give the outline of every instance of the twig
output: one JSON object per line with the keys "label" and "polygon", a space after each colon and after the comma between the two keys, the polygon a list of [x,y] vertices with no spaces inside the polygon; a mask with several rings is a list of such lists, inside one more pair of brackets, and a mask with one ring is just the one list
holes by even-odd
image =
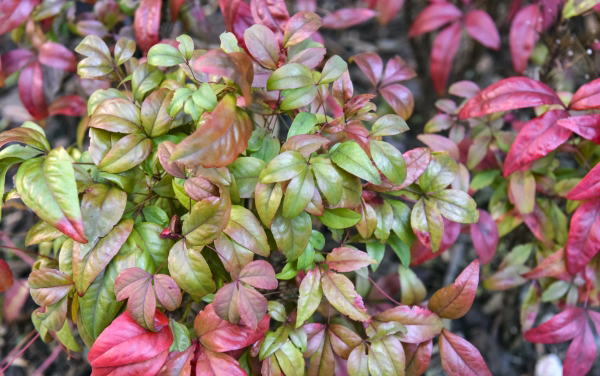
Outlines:
{"label": "twig", "polygon": [[369,275],[368,279],[376,288],[380,292],[387,298],[391,301],[398,305],[402,305],[402,304],[394,299],[386,293],[374,282],[370,276]]}

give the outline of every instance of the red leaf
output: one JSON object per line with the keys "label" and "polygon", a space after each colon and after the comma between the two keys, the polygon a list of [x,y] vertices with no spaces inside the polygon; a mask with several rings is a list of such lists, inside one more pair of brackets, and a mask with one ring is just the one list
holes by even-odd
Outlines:
{"label": "red leaf", "polygon": [[88,359],[92,366],[92,376],[111,375],[155,375],[161,368],[169,355],[169,348],[173,341],[173,336],[166,317],[157,310],[155,316],[155,322],[158,332],[150,332],[135,323],[127,311],[115,319],[97,338],[88,355]]}
{"label": "red leaf", "polygon": [[472,10],[466,14],[465,21],[466,29],[470,36],[485,46],[495,50],[499,49],[500,45],[500,37],[496,26],[493,20],[488,13],[482,10]]}
{"label": "red leaf", "polygon": [[455,280],[453,284],[447,286],[435,292],[429,301],[428,306],[429,309],[444,318],[455,319],[462,317],[468,312],[473,302],[479,281],[479,260],[475,259],[469,266],[468,265]]}
{"label": "red leaf", "polygon": [[192,367],[191,363],[194,357],[198,342],[194,341],[191,346],[182,352],[174,351],[170,353],[168,358],[160,371],[157,376],[191,376],[191,371]]}
{"label": "red leaf", "polygon": [[459,223],[450,221],[444,218],[444,232],[438,252],[434,253],[417,239],[414,242],[410,250],[411,254],[411,266],[419,265],[438,256],[452,246],[460,234],[461,230],[461,226]]}
{"label": "red leaf", "polygon": [[346,272],[355,271],[361,268],[377,262],[365,252],[349,247],[338,247],[326,255],[326,262],[330,269],[342,272]]}
{"label": "red leaf", "polygon": [[72,116],[84,116],[87,112],[87,104],[85,100],[78,95],[66,95],[56,99],[49,107],[49,114],[50,116],[59,114],[63,115]]}
{"label": "red leaf", "polygon": [[482,264],[486,264],[492,260],[497,248],[499,237],[497,224],[488,212],[483,210],[479,209],[479,218],[478,222],[470,225],[470,231],[473,244],[476,252],[480,259]]}
{"label": "red leaf", "polygon": [[514,70],[520,74],[526,69],[528,60],[539,37],[539,33],[541,30],[541,18],[539,6],[536,4],[531,4],[520,10],[516,15],[511,25],[509,35],[509,40]]}
{"label": "red leaf", "polygon": [[376,87],[381,79],[383,70],[383,62],[381,58],[378,54],[370,52],[366,52],[354,56],[350,58],[350,62],[354,61],[359,67],[364,74],[368,77],[372,84]]}
{"label": "red leaf", "polygon": [[564,247],[560,249],[544,259],[543,261],[538,263],[536,267],[530,271],[522,275],[524,278],[533,279],[537,279],[545,277],[564,278],[568,278],[570,277],[567,272],[565,258],[565,254]]}
{"label": "red leaf", "polygon": [[185,2],[185,0],[170,0],[169,3],[170,8],[171,22],[173,22],[174,23],[177,19],[180,10],[182,6]]}
{"label": "red leaf", "polygon": [[563,342],[574,338],[580,331],[582,327],[586,322],[586,318],[583,309],[579,308],[571,308],[565,310],[558,314],[554,315],[551,319],[532,329],[531,329],[524,333],[524,338],[528,341],[536,343],[553,344]]}
{"label": "red leaf", "polygon": [[379,91],[386,101],[398,115],[404,119],[408,119],[412,114],[414,107],[414,99],[410,90],[401,84],[391,84],[379,89]]}
{"label": "red leaf", "polygon": [[583,319],[582,327],[580,333],[572,341],[567,351],[564,361],[564,376],[573,376],[586,375],[592,367],[597,354],[597,348],[595,339],[591,328],[586,319]]}
{"label": "red leaf", "polygon": [[246,376],[247,374],[239,365],[238,361],[226,354],[201,349],[196,364],[196,369],[195,376]]}
{"label": "red leaf", "polygon": [[432,48],[430,67],[430,72],[436,92],[440,95],[444,94],[446,88],[446,84],[452,67],[452,62],[460,44],[461,28],[460,23],[454,23],[444,29],[435,37]]}
{"label": "red leaf", "polygon": [[539,117],[535,118],[524,125],[517,135],[505,160],[503,168],[503,175],[506,177],[518,170],[525,168],[530,163],[546,155],[557,148],[562,144],[567,141],[572,133],[571,131],[558,125],[557,121],[567,115],[567,112],[563,110],[550,110]]}
{"label": "red leaf", "polygon": [[256,330],[253,330],[249,327],[242,325],[233,324],[218,317],[214,311],[212,304],[208,304],[204,310],[199,312],[194,322],[194,330],[200,342],[206,349],[217,352],[225,352],[240,349],[250,345],[262,338],[268,329],[270,319],[269,315],[265,315],[260,321]]}
{"label": "red leaf", "polygon": [[251,0],[250,6],[253,18],[255,23],[262,24],[271,29],[275,34],[281,46],[283,43],[283,38],[285,27],[290,17],[284,0]]}
{"label": "red leaf", "polygon": [[34,7],[38,5],[42,0],[4,0],[0,5],[0,12],[3,16],[0,25],[0,34],[4,34],[9,32],[18,27],[21,23],[27,19]]}
{"label": "red leaf", "polygon": [[561,100],[552,89],[540,82],[524,77],[511,77],[500,81],[487,87],[472,98],[464,105],[459,114],[461,119],[483,116],[492,113],[522,108],[553,104],[562,104]]}
{"label": "red leaf", "polygon": [[598,164],[593,168],[592,168],[582,180],[567,194],[566,198],[570,200],[580,200],[591,199],[600,196],[600,164]]}
{"label": "red leaf", "polygon": [[13,285],[14,281],[13,275],[6,261],[0,259],[0,292],[4,292],[6,291]]}
{"label": "red leaf", "polygon": [[401,186],[403,188],[415,182],[425,170],[429,164],[431,160],[431,153],[429,149],[425,147],[417,148],[410,150],[403,154],[406,164],[406,169],[407,171],[405,180]]}
{"label": "red leaf", "polygon": [[55,68],[67,71],[76,71],[77,65],[77,60],[74,53],[63,45],[58,43],[50,42],[46,42],[39,48],[39,63]]}
{"label": "red leaf", "polygon": [[256,260],[246,265],[239,273],[239,280],[252,286],[257,288],[273,290],[277,288],[278,284],[277,278],[275,276],[275,272],[272,266],[267,261],[261,260]]}
{"label": "red leaf", "polygon": [[396,15],[402,7],[405,1],[406,0],[378,0],[377,3],[376,9],[379,13],[378,18],[379,22],[383,25],[387,25]]}
{"label": "red leaf", "polygon": [[443,369],[451,376],[475,376],[492,375],[478,350],[470,343],[466,340],[452,333],[443,328],[439,341],[439,348]]}
{"label": "red leaf", "polygon": [[29,62],[29,60],[35,57],[35,53],[29,50],[23,49],[16,49],[7,52],[1,56],[2,74],[6,77],[8,77],[15,72],[19,70]]}
{"label": "red leaf", "polygon": [[402,343],[405,352],[406,372],[407,375],[420,375],[424,374],[428,367],[430,362],[433,348],[433,340],[429,340],[419,344]]}
{"label": "red leaf", "polygon": [[600,199],[585,201],[575,212],[571,219],[569,234],[566,251],[567,269],[569,273],[573,275],[582,270],[585,266],[596,254],[600,249]]}
{"label": "red leaf", "polygon": [[26,277],[22,279],[17,279],[13,285],[7,290],[4,296],[3,309],[3,316],[6,322],[10,323],[18,319],[21,315],[25,316],[26,312],[23,308],[29,297],[29,288]]}
{"label": "red leaf", "polygon": [[461,17],[462,15],[462,11],[452,4],[444,1],[442,2],[436,2],[428,6],[420,13],[411,26],[409,33],[409,37],[414,37],[424,33],[432,31],[444,25]]}
{"label": "red leaf", "polygon": [[395,83],[402,81],[408,80],[416,76],[416,72],[402,59],[396,55],[393,59],[388,60],[383,76],[382,82],[381,86],[386,86],[390,84]]}
{"label": "red leaf", "polygon": [[43,73],[41,65],[38,61],[33,61],[23,69],[19,77],[19,95],[22,103],[32,117],[37,120],[46,118],[49,114],[43,90]]}
{"label": "red leaf", "polygon": [[159,42],[159,32],[161,13],[162,0],[141,0],[140,4],[135,13],[134,22],[134,29],[138,44],[145,54],[151,47]]}
{"label": "red leaf", "polygon": [[574,110],[583,110],[600,109],[600,79],[596,79],[580,87],[575,93],[572,98],[570,102],[569,109]]}
{"label": "red leaf", "polygon": [[234,32],[234,22],[236,18],[241,1],[242,0],[219,0],[219,5],[224,18],[225,25],[226,31],[230,32]]}
{"label": "red leaf", "polygon": [[396,335],[401,342],[408,343],[421,343],[429,340],[439,334],[443,327],[441,318],[436,314],[426,309],[421,308],[417,306],[411,307],[403,305],[385,311],[373,317],[376,320],[385,322],[394,321],[402,323],[407,329],[407,333],[397,333]]}
{"label": "red leaf", "polygon": [[365,8],[343,8],[329,14],[323,18],[323,27],[333,29],[345,29],[362,23],[374,17],[377,13],[373,10]]}
{"label": "red leaf", "polygon": [[569,117],[565,119],[559,120],[558,124],[563,127],[569,129],[582,137],[587,139],[597,144],[600,144],[600,114],[592,114],[588,115],[580,116],[575,116]]}

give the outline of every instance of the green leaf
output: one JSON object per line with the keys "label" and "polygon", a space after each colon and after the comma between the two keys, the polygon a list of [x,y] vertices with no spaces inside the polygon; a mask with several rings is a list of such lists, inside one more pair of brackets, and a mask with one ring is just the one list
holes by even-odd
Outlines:
{"label": "green leaf", "polygon": [[409,130],[409,128],[403,118],[397,115],[393,114],[388,114],[379,118],[373,125],[369,135],[373,137],[391,136],[405,132]]}
{"label": "green leaf", "polygon": [[142,63],[133,71],[131,83],[132,83],[132,90],[135,100],[141,101],[148,92],[160,85],[164,78],[164,73],[156,67],[148,64],[149,63]]}
{"label": "green leaf", "polygon": [[330,228],[337,229],[342,229],[350,227],[355,225],[362,217],[361,215],[347,208],[338,208],[336,209],[325,209],[322,216],[318,217],[321,222]]}
{"label": "green leaf", "polygon": [[57,338],[61,344],[71,351],[80,352],[82,351],[81,347],[77,343],[72,333],[68,320],[65,320],[62,329],[56,333]]}
{"label": "green leaf", "polygon": [[588,11],[598,4],[598,0],[568,0],[565,4],[563,8],[563,17],[566,19],[574,17],[582,14]]}
{"label": "green leaf", "polygon": [[292,110],[304,107],[309,105],[317,98],[318,94],[318,88],[315,86],[307,86],[299,88],[286,90],[282,91],[282,95],[284,98],[280,105],[280,109],[286,111]]}
{"label": "green leaf", "polygon": [[297,307],[296,328],[302,326],[305,321],[311,317],[318,307],[321,301],[323,293],[321,285],[321,273],[318,267],[307,272],[299,287],[299,295]]}
{"label": "green leaf", "polygon": [[[25,126],[29,122],[25,122],[23,126],[4,131],[0,135],[0,147],[1,147],[10,142],[16,142],[24,144],[40,150],[41,151],[50,151],[51,149],[49,144],[44,134],[35,129]],[[5,153],[3,159],[10,156],[11,152]],[[18,157],[18,155],[13,155],[14,157]]]}
{"label": "green leaf", "polygon": [[125,242],[132,231],[134,222],[130,219],[123,219],[104,237],[99,239],[91,249],[86,253],[82,253],[82,244],[75,242],[73,249],[73,278],[78,293],[81,297],[99,274],[103,271]]}
{"label": "green leaf", "polygon": [[214,197],[208,198],[193,205],[188,217],[184,220],[182,228],[183,234],[192,246],[201,246],[209,244],[217,238],[222,230],[226,227],[229,220],[229,213],[231,206],[230,196],[228,190],[221,189],[222,198]]}
{"label": "green leaf", "polygon": [[281,183],[277,183],[263,184],[259,182],[256,186],[254,194],[256,210],[263,224],[270,229],[271,223],[276,214],[282,200],[283,194]]}
{"label": "green leaf", "polygon": [[347,70],[347,64],[339,55],[334,55],[326,62],[322,70],[321,76],[317,84],[326,84],[334,81],[340,77],[343,72]]}
{"label": "green leaf", "polygon": [[288,341],[279,348],[274,354],[281,369],[286,376],[303,376],[305,364],[303,359],[302,354],[298,348],[296,348],[292,342],[288,340]]}
{"label": "green leaf", "polygon": [[386,199],[385,201],[391,206],[394,218],[392,224],[392,228],[394,232],[402,241],[408,245],[412,245],[414,240],[415,236],[410,224],[411,210],[407,205],[398,200]]}
{"label": "green leaf", "polygon": [[315,230],[312,230],[310,237],[310,243],[314,248],[318,250],[322,250],[324,248],[325,244],[325,239],[324,235],[320,232]]}
{"label": "green leaf", "polygon": [[233,175],[238,186],[239,193],[241,198],[252,198],[261,173],[266,167],[266,163],[260,159],[252,157],[238,157],[235,162],[228,166],[228,168]]}
{"label": "green leaf", "polygon": [[233,275],[233,277],[241,271],[241,269],[252,261],[254,257],[254,252],[244,247],[227,236],[226,234],[222,233],[214,242],[219,258],[221,259],[226,270]]}
{"label": "green leaf", "polygon": [[119,66],[123,64],[127,61],[132,57],[136,50],[136,43],[132,40],[125,37],[121,37],[117,42],[114,49],[114,59],[117,66]]}
{"label": "green leaf", "polygon": [[312,267],[315,255],[315,251],[313,246],[309,243],[306,248],[305,250],[300,256],[297,261],[297,269],[301,270],[305,270]]}
{"label": "green leaf", "polygon": [[278,328],[275,332],[269,332],[265,335],[263,343],[261,345],[259,352],[259,360],[263,360],[274,353],[281,348],[283,344],[287,342],[289,337],[289,326],[283,325]]}
{"label": "green leaf", "polygon": [[432,252],[437,252],[441,243],[444,231],[444,225],[442,217],[433,201],[422,197],[414,206],[411,213],[411,225],[415,233],[419,239],[426,247],[431,248]]}
{"label": "green leaf", "polygon": [[108,46],[106,44],[100,37],[92,34],[85,37],[74,50],[74,51],[87,57],[79,62],[77,66],[77,73],[82,78],[95,78],[107,75],[113,71],[113,63]]}
{"label": "green leaf", "polygon": [[394,336],[386,336],[386,337],[372,341],[371,342],[370,350],[368,356],[368,364],[369,372],[373,375],[400,375],[404,373],[405,361],[404,350],[399,340]]}
{"label": "green leaf", "polygon": [[170,250],[168,258],[168,267],[170,274],[175,280],[181,289],[193,296],[200,298],[208,294],[216,291],[216,286],[212,277],[211,270],[199,250],[195,250],[187,247],[185,239],[181,239]]}
{"label": "green leaf", "polygon": [[268,312],[271,317],[277,321],[281,322],[285,322],[287,319],[287,315],[284,305],[276,301],[269,301],[268,304]]}
{"label": "green leaf", "polygon": [[39,244],[45,242],[51,241],[61,236],[63,233],[52,226],[41,220],[30,228],[27,234],[25,241],[25,245],[27,246],[35,244]]}
{"label": "green leaf", "polygon": [[534,211],[536,191],[536,181],[531,171],[517,171],[510,175],[509,189],[513,199],[516,209],[522,214],[528,214]]}
{"label": "green leaf", "polygon": [[422,282],[414,272],[410,268],[400,265],[398,270],[400,281],[400,285],[402,286],[401,293],[401,303],[407,305],[414,305],[418,304],[424,300],[427,294],[426,289]]}
{"label": "green leaf", "polygon": [[127,97],[122,92],[114,88],[110,88],[105,90],[101,89],[98,89],[89,97],[87,105],[87,112],[88,116],[92,115],[97,107],[104,101],[110,99],[119,98],[127,100]]}
{"label": "green leaf", "polygon": [[304,11],[296,14],[290,18],[286,25],[284,33],[284,49],[302,42],[308,38],[322,26],[322,19],[316,14],[312,12]]}
{"label": "green leaf", "polygon": [[288,280],[294,278],[297,274],[298,272],[294,264],[295,263],[289,262],[284,267],[280,273],[276,274],[276,278],[282,280]]}
{"label": "green leaf", "polygon": [[343,191],[342,178],[334,167],[329,159],[319,158],[313,158],[311,161],[311,165],[316,178],[318,187],[320,191],[327,200],[330,205],[337,205],[341,199]]}
{"label": "green leaf", "polygon": [[308,165],[305,165],[303,171],[289,182],[285,194],[282,207],[282,215],[287,218],[293,218],[299,215],[308,205],[311,201],[315,191],[314,180],[313,174]]}
{"label": "green leaf", "polygon": [[[102,184],[95,184],[86,189],[81,202],[81,209],[85,232],[85,235],[88,240],[90,248],[98,238],[106,236],[118,222],[124,213],[127,200],[127,193],[116,187],[112,187]],[[81,245],[85,248],[87,246]]]}
{"label": "green leaf", "polygon": [[445,188],[453,182],[458,169],[456,162],[450,157],[444,154],[434,154],[427,168],[419,178],[419,185],[423,192],[430,192],[432,193],[437,192]]}
{"label": "green leaf", "polygon": [[172,100],[174,92],[168,90],[163,88],[155,91],[146,98],[142,104],[141,111],[141,123],[144,130],[147,135],[152,138],[155,138],[165,134],[170,130],[172,123],[171,118],[167,112],[167,108]]}
{"label": "green leaf", "polygon": [[219,37],[221,43],[220,46],[225,52],[229,53],[236,52],[240,52],[240,46],[239,48],[237,39],[233,33],[229,32],[224,32],[226,33],[222,33]]}
{"label": "green leaf", "polygon": [[192,94],[192,99],[197,106],[207,111],[213,111],[218,103],[216,94],[208,83],[202,83],[198,90]]}
{"label": "green leaf", "polygon": [[181,352],[184,351],[191,346],[190,334],[188,329],[186,326],[179,323],[172,318],[169,318],[169,326],[173,334],[173,342],[168,350],[172,352],[177,351]]}
{"label": "green leaf", "polygon": [[232,239],[244,247],[263,257],[268,257],[270,252],[266,234],[263,228],[258,220],[251,211],[241,206],[233,205],[231,208],[229,221],[226,227],[223,231],[225,233]]}
{"label": "green leaf", "polygon": [[81,242],[87,242],[85,236],[82,217],[80,209],[76,182],[71,160],[67,152],[62,147],[50,151],[46,158],[35,158],[24,162],[20,167],[15,177],[15,186],[23,202],[43,220],[75,240]]}
{"label": "green leaf", "polygon": [[336,144],[331,151],[331,158],[333,162],[341,168],[353,175],[377,185],[381,185],[381,180],[378,172],[365,152],[355,141],[348,141],[340,144]]}
{"label": "green leaf", "polygon": [[303,134],[308,134],[314,127],[317,123],[317,119],[315,115],[309,112],[300,112],[294,119],[292,123],[288,132],[286,140],[288,140],[292,137],[296,135]]}
{"label": "green leaf", "polygon": [[372,203],[374,204],[372,206],[375,212],[377,220],[377,224],[375,228],[374,234],[376,238],[383,242],[387,240],[390,234],[390,232],[393,226],[393,219],[394,221],[393,211],[391,206],[388,201],[385,201],[381,204]]}
{"label": "green leaf", "polygon": [[79,311],[81,315],[81,320],[87,334],[94,340],[98,337],[103,330],[112,322],[119,312],[124,302],[117,302],[114,290],[114,282],[120,270],[115,263],[111,262],[105,270],[101,271],[94,281],[89,287],[83,296],[79,296]]}
{"label": "green leaf", "polygon": [[187,35],[183,34],[176,38],[176,39],[179,43],[178,49],[182,56],[187,60],[191,59],[193,55],[194,49],[194,43],[191,37]]}
{"label": "green leaf", "polygon": [[35,314],[38,319],[41,320],[42,324],[51,331],[60,331],[65,323],[68,307],[68,297],[66,296],[59,301],[47,307],[44,307],[44,311],[41,312],[42,308],[41,307],[34,311]]}
{"label": "green leaf", "polygon": [[305,212],[301,212],[297,217],[291,218],[285,218],[279,210],[274,218],[271,226],[271,230],[275,239],[278,248],[286,257],[288,262],[296,260],[305,249],[309,242],[312,229],[312,225],[310,215]]}
{"label": "green leaf", "polygon": [[366,312],[361,296],[357,294],[351,281],[346,276],[331,271],[327,271],[322,274],[321,281],[323,292],[327,299],[332,305],[336,309],[353,320],[360,321],[367,321],[371,318]]}
{"label": "green leaf", "polygon": [[308,86],[314,84],[312,74],[309,68],[304,65],[296,63],[291,63],[283,66],[278,69],[271,75],[267,81],[267,90],[278,90],[293,89]]}
{"label": "green leaf", "polygon": [[374,242],[367,242],[366,244],[367,254],[372,258],[378,262],[371,264],[372,271],[375,271],[383,259],[385,252],[385,243],[381,243],[376,241]]}
{"label": "green leaf", "polygon": [[349,376],[369,376],[368,363],[368,356],[366,352],[365,344],[362,343],[355,347],[352,351],[348,359],[347,365],[347,369]]}
{"label": "green leaf", "polygon": [[392,233],[388,239],[388,243],[392,248],[400,260],[403,266],[408,268],[410,265],[411,255],[409,246],[405,243],[397,236]]}
{"label": "green leaf", "polygon": [[466,193],[459,190],[449,189],[447,190],[443,190],[431,196],[430,196],[437,205],[437,208],[443,216],[452,221],[462,223],[475,223],[479,220],[479,215],[475,201]]}
{"label": "green leaf", "polygon": [[270,161],[260,175],[259,179],[262,184],[265,184],[279,182],[290,180],[306,170],[307,163],[299,152],[292,151],[287,151],[282,153]]}
{"label": "green leaf", "polygon": [[120,97],[118,98],[106,99],[97,106],[92,115],[89,122],[89,127],[101,129],[112,132],[125,133],[136,133],[142,130],[140,114],[140,110],[135,104],[128,100]]}
{"label": "green leaf", "polygon": [[275,35],[271,29],[264,25],[260,24],[255,24],[248,28],[244,32],[244,41],[249,52],[259,64],[268,69],[274,70],[278,68],[279,58],[279,44]]}
{"label": "green leaf", "polygon": [[382,141],[370,140],[370,149],[373,160],[381,172],[392,182],[399,185],[403,183],[406,177],[406,163],[401,152],[389,143]]}
{"label": "green leaf", "polygon": [[143,162],[152,151],[152,140],[146,137],[146,134],[129,134],[117,141],[99,163],[97,167],[103,171],[114,174],[123,172],[131,169]]}

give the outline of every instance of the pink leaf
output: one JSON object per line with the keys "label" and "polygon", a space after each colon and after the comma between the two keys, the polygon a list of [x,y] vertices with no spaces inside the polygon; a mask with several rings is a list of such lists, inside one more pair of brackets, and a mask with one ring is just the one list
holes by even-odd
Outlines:
{"label": "pink leaf", "polygon": [[390,84],[411,79],[412,78],[416,77],[416,73],[403,59],[396,55],[393,59],[388,60],[383,76],[382,83],[381,82],[382,87]]}
{"label": "pink leaf", "polygon": [[40,47],[38,59],[40,63],[55,68],[67,71],[76,71],[77,65],[76,55],[63,45],[58,43],[50,42],[46,42]]}
{"label": "pink leaf", "polygon": [[0,12],[3,16],[0,25],[0,34],[5,34],[13,30],[26,20],[32,11],[34,7],[41,3],[41,0],[4,0],[0,5]]}
{"label": "pink leaf", "polygon": [[552,89],[540,82],[524,77],[511,77],[500,81],[487,87],[472,98],[464,105],[459,114],[461,119],[483,116],[488,114],[522,108],[554,104],[562,104],[561,100]]}
{"label": "pink leaf", "polygon": [[511,25],[509,36],[509,40],[514,70],[518,73],[523,73],[527,66],[527,62],[539,37],[539,33],[541,30],[541,20],[539,4],[531,4],[520,10],[516,15]]}
{"label": "pink leaf", "polygon": [[461,28],[460,23],[454,23],[441,31],[434,39],[431,55],[430,72],[434,85],[435,90],[439,95],[443,95],[445,91],[446,85],[452,66],[452,62],[460,44]]}
{"label": "pink leaf", "polygon": [[503,173],[505,177],[516,171],[524,168],[530,163],[545,156],[568,140],[572,132],[568,129],[559,126],[556,122],[567,115],[567,112],[563,110],[550,110],[539,117],[535,118],[524,125],[517,136],[511,147],[505,161],[503,168]]}
{"label": "pink leaf", "polygon": [[600,79],[596,79],[580,87],[575,93],[572,98],[570,102],[569,108],[572,110],[583,110],[600,109]]}
{"label": "pink leaf", "polygon": [[134,22],[134,28],[138,44],[145,54],[151,47],[159,42],[159,32],[161,13],[162,0],[141,0],[140,4],[135,13]]}
{"label": "pink leaf", "polygon": [[35,57],[35,53],[29,50],[25,49],[15,49],[5,53],[1,56],[2,74],[7,77],[19,70],[29,63],[30,60]]}
{"label": "pink leaf", "polygon": [[379,89],[379,91],[386,101],[399,116],[406,120],[411,116],[414,108],[414,99],[410,90],[401,84],[391,84]]}
{"label": "pink leaf", "polygon": [[323,27],[333,29],[345,29],[363,23],[373,17],[378,13],[370,9],[364,8],[343,8],[331,13],[323,18]]}
{"label": "pink leaf", "polygon": [[579,200],[592,199],[596,197],[600,196],[600,164],[598,164],[593,168],[592,168],[582,180],[567,194],[566,198],[570,200]]}
{"label": "pink leaf", "polygon": [[326,262],[330,269],[339,271],[340,272],[348,272],[357,270],[368,265],[377,263],[377,261],[370,257],[367,253],[353,248],[345,247],[334,248],[332,252],[327,254],[326,258]]}
{"label": "pink leaf", "polygon": [[272,266],[267,261],[261,260],[256,260],[246,265],[240,272],[238,276],[239,280],[252,286],[257,288],[273,290],[277,288],[278,284],[277,278],[275,276],[275,272]]}
{"label": "pink leaf", "polygon": [[455,142],[451,140],[446,137],[436,134],[421,134],[417,136],[420,141],[427,145],[432,151],[447,151],[449,156],[455,160],[460,160],[460,154],[458,146]]}
{"label": "pink leaf", "polygon": [[407,172],[405,180],[401,186],[402,187],[408,186],[416,181],[425,170],[429,164],[431,160],[431,151],[427,148],[423,147],[421,148],[417,148],[410,150],[403,154],[406,164],[406,168]]}
{"label": "pink leaf", "polygon": [[568,271],[573,275],[582,270],[589,261],[597,254],[600,249],[600,198],[583,202],[572,216],[570,226],[566,252],[567,266]]}
{"label": "pink leaf", "polygon": [[582,328],[580,332],[572,341],[567,351],[564,361],[564,376],[576,376],[588,374],[594,363],[597,353],[597,348],[594,336],[590,326],[584,318],[582,325]]}
{"label": "pink leaf", "polygon": [[442,364],[442,366],[449,376],[483,376],[492,375],[478,350],[470,343],[466,340],[444,329],[439,340],[439,347]]}
{"label": "pink leaf", "polygon": [[600,145],[600,114],[589,114],[591,115],[576,116],[572,116],[558,121],[558,124],[561,126],[571,130],[580,136],[593,142]]}
{"label": "pink leaf", "polygon": [[87,104],[85,100],[78,95],[66,95],[56,99],[49,107],[49,115],[58,115],[58,114],[70,116],[84,116],[87,112]]}
{"label": "pink leaf", "polygon": [[586,322],[586,318],[583,309],[579,308],[571,308],[565,310],[558,314],[554,315],[551,319],[532,329],[531,329],[524,333],[524,338],[528,341],[536,343],[553,344],[563,342],[574,338],[580,331],[582,327]]}
{"label": "pink leaf", "polygon": [[283,36],[285,27],[290,17],[284,0],[251,0],[250,6],[253,18],[255,23],[261,24],[266,26],[274,32],[280,44],[283,45]]}
{"label": "pink leaf", "polygon": [[27,65],[22,71],[19,77],[19,96],[24,106],[34,119],[38,120],[46,118],[49,114],[43,90],[43,74],[41,65],[37,60]]}
{"label": "pink leaf", "polygon": [[405,1],[406,0],[377,0],[376,10],[379,12],[378,19],[381,25],[386,25],[397,15],[399,11],[402,7]]}
{"label": "pink leaf", "polygon": [[478,222],[470,225],[470,231],[474,247],[477,254],[481,260],[482,264],[486,264],[492,260],[497,248],[499,237],[497,224],[488,212],[483,210],[479,209],[479,218]]}
{"label": "pink leaf", "polygon": [[466,14],[465,21],[466,29],[470,36],[478,41],[486,47],[496,50],[500,48],[500,37],[496,26],[493,20],[488,13],[482,10],[472,10]]}
{"label": "pink leaf", "polygon": [[411,252],[411,266],[419,265],[442,254],[445,251],[453,245],[460,234],[461,230],[461,226],[459,223],[450,221],[444,218],[444,232],[438,252],[434,253],[417,239],[414,242],[410,250]]}
{"label": "pink leaf", "polygon": [[376,320],[385,322],[394,321],[402,323],[407,329],[407,333],[397,333],[396,335],[401,342],[410,343],[421,343],[430,340],[440,333],[443,327],[442,319],[436,314],[426,309],[421,308],[417,306],[411,307],[403,305],[387,310],[373,317]]}
{"label": "pink leaf", "polygon": [[409,33],[409,37],[413,37],[432,31],[441,27],[450,22],[454,21],[462,16],[462,11],[452,4],[448,2],[443,1],[441,2],[435,2],[428,6],[420,13],[411,26]]}
{"label": "pink leaf", "polygon": [[351,63],[353,60],[359,67],[364,74],[368,77],[372,84],[376,87],[381,79],[383,70],[383,62],[381,58],[378,54],[370,52],[366,52],[354,56],[350,58]]}

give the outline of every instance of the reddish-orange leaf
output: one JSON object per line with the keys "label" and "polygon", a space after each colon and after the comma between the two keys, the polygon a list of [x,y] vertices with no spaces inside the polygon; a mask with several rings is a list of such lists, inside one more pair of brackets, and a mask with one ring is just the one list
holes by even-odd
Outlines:
{"label": "reddish-orange leaf", "polygon": [[470,343],[466,340],[452,333],[443,328],[439,341],[439,347],[443,369],[451,376],[490,376],[492,375],[478,350]]}
{"label": "reddish-orange leaf", "polygon": [[4,292],[6,291],[13,285],[14,281],[13,274],[5,260],[0,260],[0,292]]}
{"label": "reddish-orange leaf", "polygon": [[474,300],[479,280],[479,260],[475,259],[469,266],[468,265],[456,279],[453,284],[447,286],[435,292],[429,301],[428,305],[429,309],[444,318],[455,319],[462,317],[468,312]]}
{"label": "reddish-orange leaf", "polygon": [[446,84],[452,67],[452,62],[460,44],[461,26],[458,22],[452,24],[444,29],[435,37],[431,53],[430,72],[436,92],[440,95],[444,94],[446,88]]}
{"label": "reddish-orange leaf", "polygon": [[159,42],[159,31],[161,14],[162,0],[141,0],[140,4],[135,13],[134,22],[134,28],[138,44],[143,51],[147,52],[151,47]]}
{"label": "reddish-orange leaf", "polygon": [[582,270],[589,261],[597,254],[600,249],[600,199],[585,201],[575,212],[571,219],[571,224],[570,226],[566,252],[567,266],[568,271],[573,275]]}

